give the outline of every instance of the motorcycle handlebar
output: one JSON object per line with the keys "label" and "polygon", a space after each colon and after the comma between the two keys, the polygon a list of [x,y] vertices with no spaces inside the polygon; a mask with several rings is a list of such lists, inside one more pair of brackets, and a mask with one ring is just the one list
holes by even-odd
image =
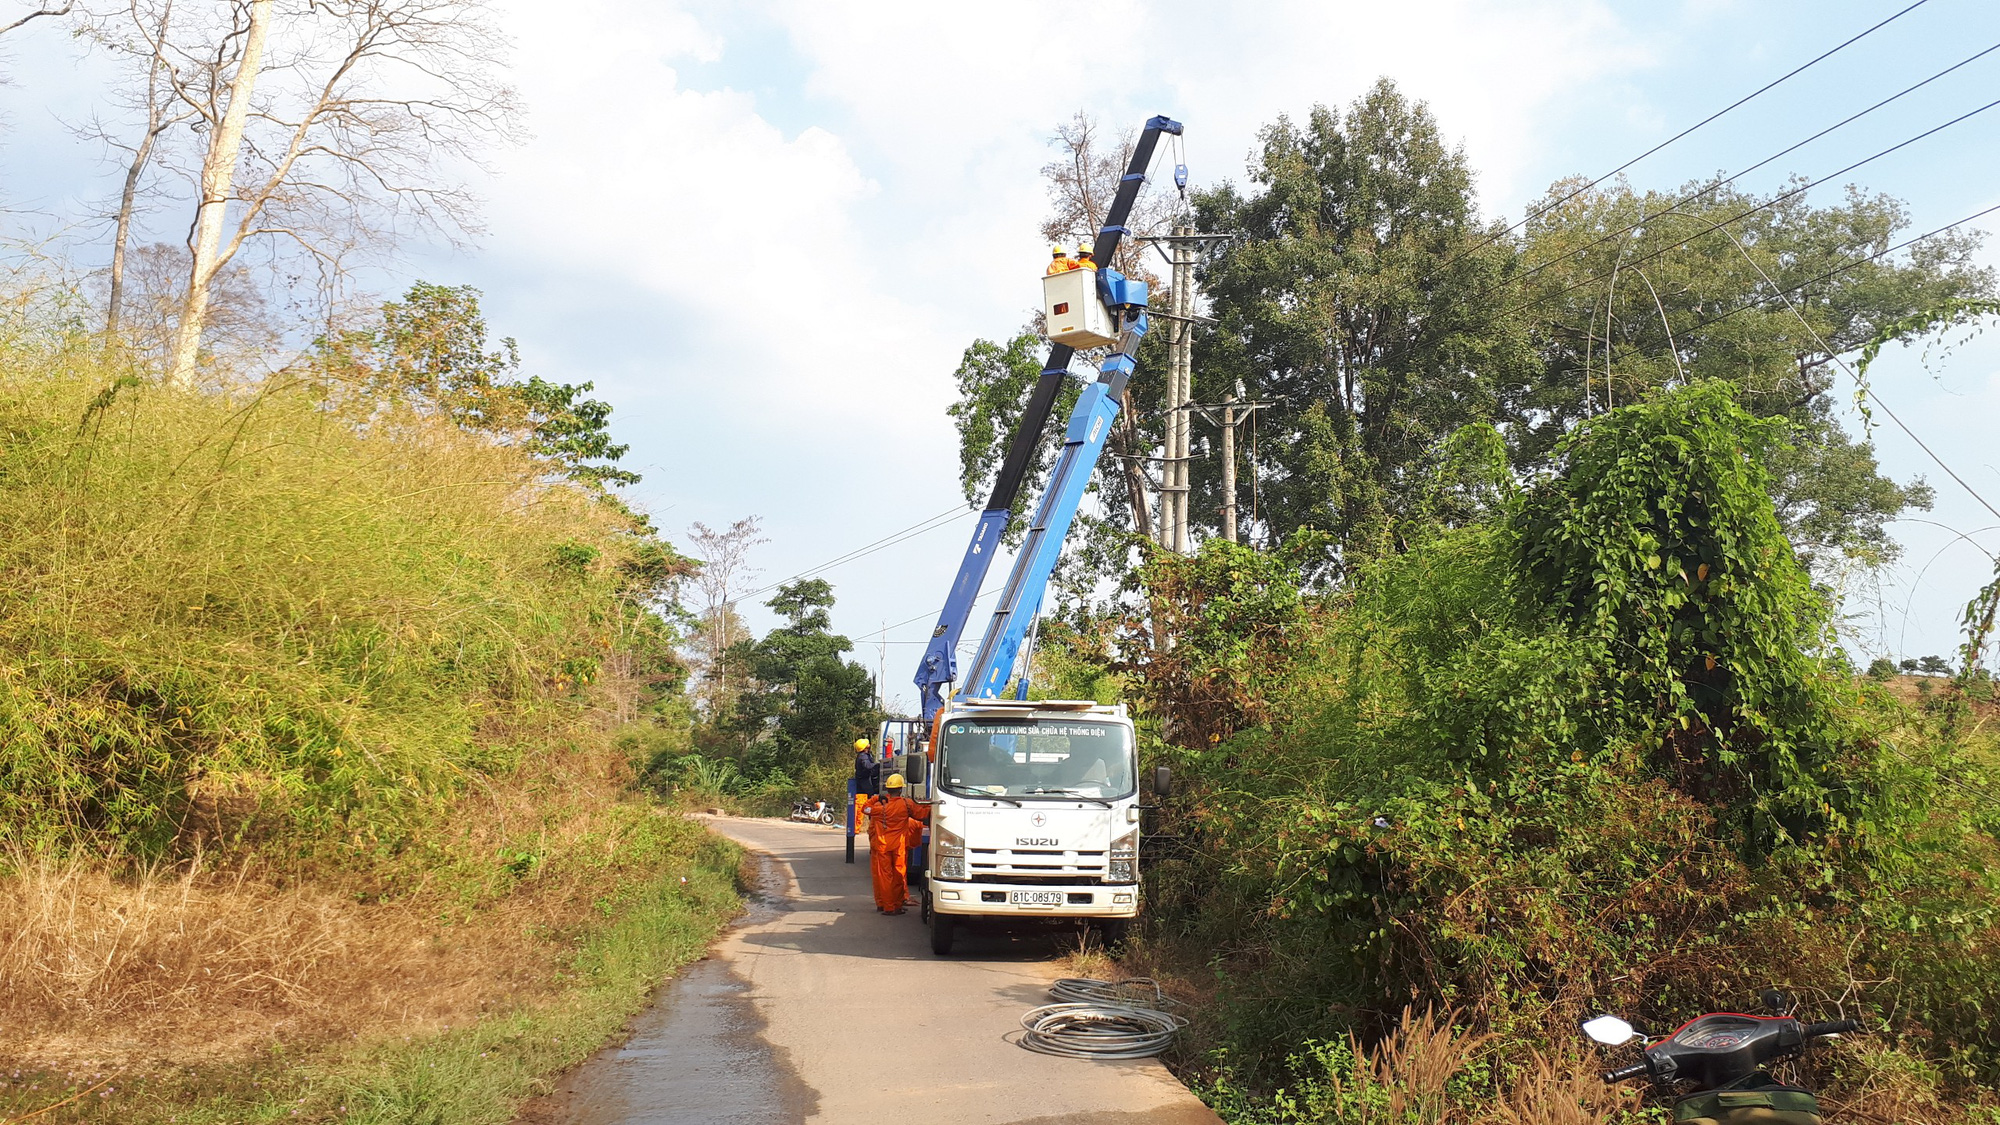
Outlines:
{"label": "motorcycle handlebar", "polygon": [[1857,1020],[1844,1019],[1808,1024],[1802,1028],[1802,1039],[1809,1040],[1835,1034],[1861,1031],[1861,1025]]}
{"label": "motorcycle handlebar", "polygon": [[1649,1066],[1642,1061],[1627,1066],[1603,1072],[1602,1077],[1607,1084],[1615,1084],[1635,1078],[1647,1076],[1649,1072]]}

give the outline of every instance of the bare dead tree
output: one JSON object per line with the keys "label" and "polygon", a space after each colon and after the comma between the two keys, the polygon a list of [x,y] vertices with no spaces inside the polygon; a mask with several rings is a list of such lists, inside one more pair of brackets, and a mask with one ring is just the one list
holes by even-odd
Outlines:
{"label": "bare dead tree", "polygon": [[[1057,125],[1049,142],[1061,155],[1041,168],[1052,206],[1040,229],[1043,237],[1053,243],[1074,244],[1093,240],[1130,160],[1138,135],[1130,130],[1114,141],[1107,138],[1093,118],[1080,110],[1067,122]],[[1178,204],[1167,192],[1142,191],[1125,223],[1130,233],[1141,236],[1166,233]],[[1131,236],[1122,241],[1113,266],[1129,276],[1144,279],[1155,289],[1160,281],[1151,271],[1147,246]]]}
{"label": "bare dead tree", "polygon": [[207,97],[198,102],[181,94],[210,127],[210,140],[202,165],[195,218],[189,240],[191,271],[169,366],[168,381],[175,386],[192,386],[194,369],[208,312],[211,282],[237,249],[223,255],[221,242],[228,204],[234,191],[239,153],[263,59],[275,0],[252,0],[234,9],[242,18],[240,24],[233,24],[217,52],[219,64],[228,45],[240,37],[242,44],[229,79],[226,104],[219,112],[216,92],[223,69],[220,64],[207,71]]}
{"label": "bare dead tree", "polygon": [[16,30],[38,18],[55,18],[69,15],[74,10],[74,0],[57,7],[44,4],[39,6],[34,10],[0,27],[0,36]]}
{"label": "bare dead tree", "polygon": [[206,288],[249,244],[264,243],[274,255],[305,255],[336,286],[356,250],[387,246],[415,228],[456,240],[477,231],[476,198],[462,185],[460,171],[477,166],[484,144],[513,137],[519,114],[513,90],[495,77],[505,47],[480,0],[230,0],[229,21],[177,51],[166,71],[176,95],[209,137],[200,172],[200,193],[190,235],[190,280],[167,376],[172,385],[192,386],[206,321]]}
{"label": "bare dead tree", "polygon": [[[122,341],[138,356],[163,364],[174,344],[184,302],[190,255],[185,244],[134,240],[126,252],[118,329]],[[204,353],[248,363],[280,346],[287,327],[297,322],[286,310],[274,306],[268,287],[247,265],[231,264],[213,277],[202,343]]]}
{"label": "bare dead tree", "polygon": [[[1079,110],[1070,120],[1057,126],[1050,142],[1062,155],[1042,168],[1052,208],[1041,226],[1042,237],[1054,243],[1088,242],[1093,240],[1130,160],[1137,134],[1128,131],[1115,145],[1108,142],[1098,124],[1087,114]],[[1149,539],[1155,538],[1150,482],[1144,470],[1146,449],[1136,423],[1128,388],[1107,443],[1111,453],[1120,463],[1134,531]],[[1124,224],[1135,235],[1163,233],[1170,224],[1175,204],[1162,193],[1142,193]],[[1159,279],[1150,270],[1147,245],[1131,237],[1124,238],[1111,265],[1127,275],[1145,280],[1151,289],[1159,289]]]}
{"label": "bare dead tree", "polygon": [[100,120],[78,132],[126,155],[122,191],[113,213],[113,238],[106,309],[106,334],[117,334],[125,304],[128,253],[140,201],[141,186],[163,135],[192,118],[192,112],[176,98],[169,77],[167,50],[173,15],[173,0],[129,0],[123,8],[106,14],[85,14],[84,33],[113,55],[121,57],[145,74],[142,81],[116,99],[143,119],[136,137],[128,141]]}
{"label": "bare dead tree", "polygon": [[687,536],[693,553],[703,563],[692,579],[703,600],[703,693],[709,717],[713,719],[724,702],[721,698],[727,649],[743,628],[732,607],[739,588],[758,572],[746,565],[750,550],[769,541],[761,532],[761,517],[753,515],[735,521],[727,529],[715,530],[700,522],[691,523]]}

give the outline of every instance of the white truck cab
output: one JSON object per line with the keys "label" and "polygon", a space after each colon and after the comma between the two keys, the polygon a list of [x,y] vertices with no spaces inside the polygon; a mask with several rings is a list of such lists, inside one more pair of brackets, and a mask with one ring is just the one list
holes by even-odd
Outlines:
{"label": "white truck cab", "polygon": [[1018,701],[965,699],[949,702],[936,722],[929,782],[931,817],[923,909],[935,954],[949,954],[959,925],[980,919],[1071,919],[1100,925],[1108,941],[1118,941],[1139,909],[1138,862],[1141,814],[1135,732],[1126,707],[1085,701]]}

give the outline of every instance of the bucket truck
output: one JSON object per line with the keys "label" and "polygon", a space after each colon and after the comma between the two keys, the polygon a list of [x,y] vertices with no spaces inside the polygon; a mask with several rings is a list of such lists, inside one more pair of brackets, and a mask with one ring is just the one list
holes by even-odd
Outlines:
{"label": "bucket truck", "polygon": [[[1163,116],[1147,121],[1093,246],[1096,269],[1076,269],[1043,278],[1043,311],[1052,346],[916,673],[932,812],[922,905],[934,953],[949,955],[959,926],[981,920],[1063,919],[1097,925],[1111,942],[1119,939],[1139,910],[1138,864],[1141,811],[1135,733],[1126,707],[1085,701],[1030,701],[1023,648],[1134,367],[1139,342],[1147,329],[1147,286],[1113,269],[1125,225],[1162,135],[1181,135],[1182,125]],[[1077,349],[1110,348],[1071,412],[1061,451],[959,693],[953,696],[959,641]],[[1163,766],[1155,776],[1155,791],[1164,796],[1171,782]]]}

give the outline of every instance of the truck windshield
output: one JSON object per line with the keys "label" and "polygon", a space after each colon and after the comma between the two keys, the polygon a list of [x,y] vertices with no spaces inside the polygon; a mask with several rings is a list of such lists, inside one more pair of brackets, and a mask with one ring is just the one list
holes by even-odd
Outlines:
{"label": "truck windshield", "polygon": [[958,794],[1018,797],[1068,795],[1101,799],[1127,796],[1135,791],[1133,755],[1129,730],[1123,724],[1075,719],[998,719],[953,721],[945,723],[937,775],[944,789]]}

